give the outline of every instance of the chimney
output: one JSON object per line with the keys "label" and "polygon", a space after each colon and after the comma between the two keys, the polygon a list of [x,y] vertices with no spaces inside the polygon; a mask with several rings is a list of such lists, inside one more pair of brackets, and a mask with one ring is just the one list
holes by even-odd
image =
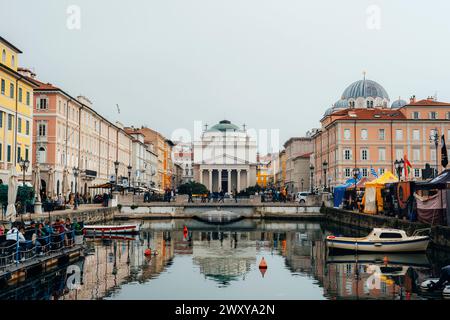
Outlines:
{"label": "chimney", "polygon": [[22,75],[23,76],[24,76],[34,79],[36,78],[36,74],[29,69],[20,67],[16,70],[18,70],[18,73]]}
{"label": "chimney", "polygon": [[416,97],[414,94],[410,99],[410,104],[412,104],[416,102]]}
{"label": "chimney", "polygon": [[426,99],[429,101],[434,101],[434,98],[431,96],[430,96]]}

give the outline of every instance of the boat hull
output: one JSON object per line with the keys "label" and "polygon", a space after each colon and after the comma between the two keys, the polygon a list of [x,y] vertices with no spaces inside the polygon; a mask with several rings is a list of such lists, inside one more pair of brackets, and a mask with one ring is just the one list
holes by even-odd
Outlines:
{"label": "boat hull", "polygon": [[85,234],[122,234],[126,233],[130,234],[138,233],[140,229],[140,225],[116,225],[118,226],[112,225],[109,226],[105,225],[99,225],[97,226],[85,226],[84,229]]}
{"label": "boat hull", "polygon": [[426,251],[430,240],[428,237],[421,237],[421,238],[412,240],[394,241],[357,241],[341,240],[337,238],[331,239],[327,239],[327,244],[328,248],[332,249],[336,249],[349,251],[370,252],[422,252]]}

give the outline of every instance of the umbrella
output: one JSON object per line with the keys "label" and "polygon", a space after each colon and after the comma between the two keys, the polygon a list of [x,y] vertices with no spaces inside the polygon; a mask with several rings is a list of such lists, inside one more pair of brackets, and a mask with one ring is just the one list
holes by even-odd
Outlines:
{"label": "umbrella", "polygon": [[33,180],[34,178],[33,185],[37,196],[36,197],[36,202],[41,202],[41,198],[40,194],[41,188],[41,181],[39,164],[36,164],[34,171]]}
{"label": "umbrella", "polygon": [[51,199],[53,199],[53,195],[54,191],[53,192],[54,180],[54,171],[52,167],[51,166],[48,170],[48,176],[47,193],[47,197]]}
{"label": "umbrella", "polygon": [[17,189],[18,185],[17,178],[17,174],[14,167],[11,170],[9,179],[8,184],[8,203],[6,215],[6,219],[11,221],[13,223],[16,219],[16,208],[15,206],[17,194]]}

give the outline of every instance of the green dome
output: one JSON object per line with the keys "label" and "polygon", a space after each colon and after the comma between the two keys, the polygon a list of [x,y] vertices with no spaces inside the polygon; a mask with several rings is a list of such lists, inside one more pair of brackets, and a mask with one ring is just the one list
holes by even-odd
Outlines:
{"label": "green dome", "polygon": [[224,132],[229,130],[230,131],[238,131],[240,130],[238,126],[231,123],[230,121],[226,120],[222,120],[217,124],[211,127],[208,131],[220,131]]}

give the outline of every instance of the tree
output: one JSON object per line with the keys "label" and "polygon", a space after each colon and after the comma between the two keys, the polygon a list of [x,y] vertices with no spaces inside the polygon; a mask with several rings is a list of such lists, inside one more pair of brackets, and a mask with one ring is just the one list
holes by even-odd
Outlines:
{"label": "tree", "polygon": [[191,182],[188,182],[179,186],[178,189],[178,193],[181,194],[189,194],[190,189],[192,193],[193,194],[206,194],[208,191],[207,187],[204,185],[200,183],[198,183],[194,181],[189,181]]}

